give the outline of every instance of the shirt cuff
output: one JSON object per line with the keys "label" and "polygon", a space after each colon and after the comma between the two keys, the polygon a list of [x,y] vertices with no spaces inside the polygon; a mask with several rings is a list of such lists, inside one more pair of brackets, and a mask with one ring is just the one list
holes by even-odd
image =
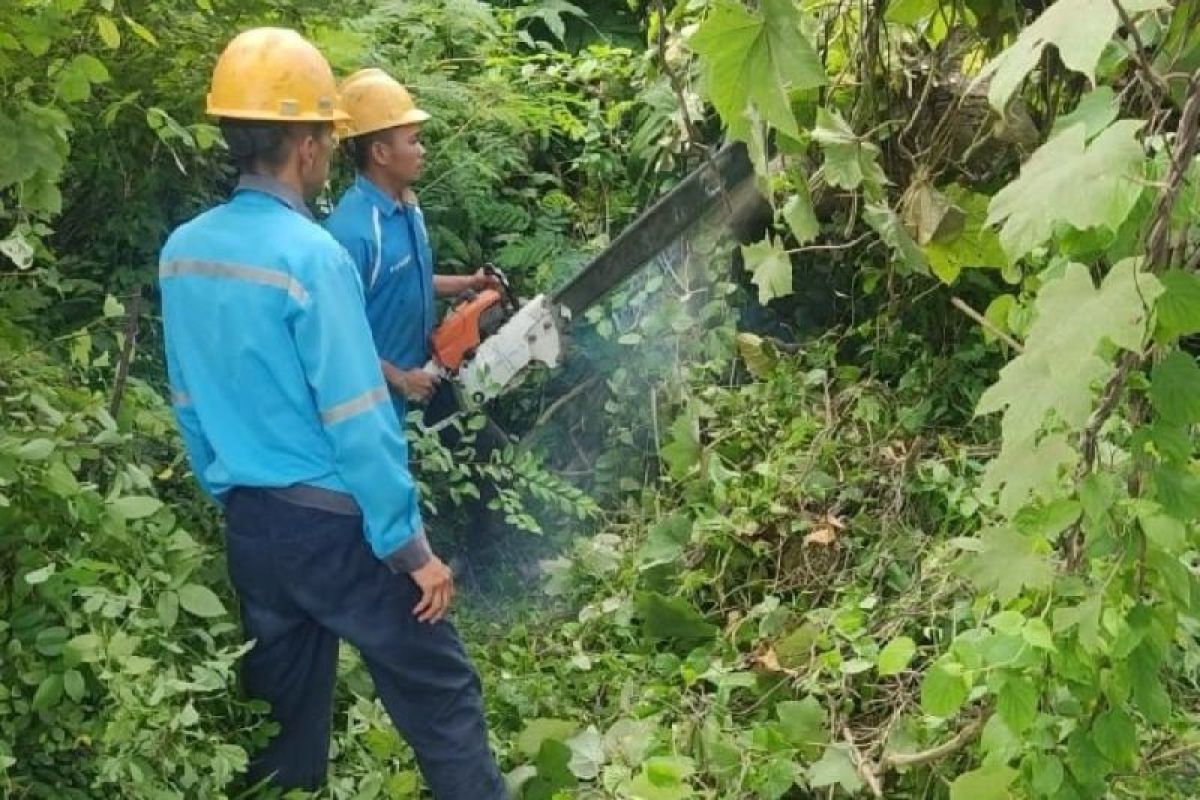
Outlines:
{"label": "shirt cuff", "polygon": [[391,553],[383,559],[386,565],[395,573],[411,573],[421,568],[432,558],[433,554],[428,542],[424,529],[421,528],[402,546]]}

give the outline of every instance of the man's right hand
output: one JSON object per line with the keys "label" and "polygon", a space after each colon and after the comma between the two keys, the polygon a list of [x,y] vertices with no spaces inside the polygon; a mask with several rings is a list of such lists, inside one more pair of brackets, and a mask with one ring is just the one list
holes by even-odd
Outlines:
{"label": "man's right hand", "polygon": [[439,622],[447,612],[454,593],[453,572],[435,555],[420,568],[409,574],[422,592],[421,599],[414,609],[414,613],[420,622]]}
{"label": "man's right hand", "polygon": [[427,402],[432,396],[438,383],[438,378],[422,369],[400,370],[385,361],[383,367],[385,377],[389,385],[408,400],[423,403]]}

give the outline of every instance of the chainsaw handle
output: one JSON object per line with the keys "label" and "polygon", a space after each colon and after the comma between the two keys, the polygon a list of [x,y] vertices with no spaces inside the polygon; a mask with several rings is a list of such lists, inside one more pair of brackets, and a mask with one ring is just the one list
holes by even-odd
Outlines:
{"label": "chainsaw handle", "polygon": [[500,292],[502,301],[511,314],[516,312],[518,305],[506,275],[501,269],[492,262],[484,262],[482,269],[485,275],[489,275],[496,278],[500,285]]}

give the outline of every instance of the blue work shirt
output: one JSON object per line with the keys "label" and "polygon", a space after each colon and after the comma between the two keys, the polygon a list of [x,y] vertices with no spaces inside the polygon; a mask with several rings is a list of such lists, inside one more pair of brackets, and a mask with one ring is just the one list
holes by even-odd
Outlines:
{"label": "blue work shirt", "polygon": [[423,367],[430,358],[430,337],[435,321],[432,253],[422,213],[416,204],[398,202],[361,174],[342,196],[324,226],[346,250],[358,268],[365,291],[367,317],[379,356],[403,371]]}
{"label": "blue work shirt", "polygon": [[252,175],[243,179],[228,202],[204,213],[173,231],[162,251],[159,268],[166,355],[173,405],[194,473],[205,490],[218,501],[234,487],[303,488],[350,496],[362,511],[366,537],[374,553],[395,570],[411,571],[429,559],[417,490],[409,470],[407,445],[390,403],[364,311],[362,287],[356,269],[341,246],[311,218],[302,200],[276,181]]}

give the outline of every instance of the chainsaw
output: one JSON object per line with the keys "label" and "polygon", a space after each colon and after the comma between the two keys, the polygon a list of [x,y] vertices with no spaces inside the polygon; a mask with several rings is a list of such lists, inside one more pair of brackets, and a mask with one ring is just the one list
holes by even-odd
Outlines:
{"label": "chainsaw", "polygon": [[499,287],[466,294],[457,300],[431,335],[432,358],[425,368],[430,374],[453,379],[469,407],[477,407],[518,385],[534,364],[555,368],[560,364],[565,352],[565,333],[570,322],[667,247],[694,222],[723,203],[732,225],[738,212],[756,204],[743,202],[746,192],[753,193],[753,168],[743,144],[726,145],[640,216],[559,290],[518,303],[503,273],[490,264],[483,269],[498,280]]}

